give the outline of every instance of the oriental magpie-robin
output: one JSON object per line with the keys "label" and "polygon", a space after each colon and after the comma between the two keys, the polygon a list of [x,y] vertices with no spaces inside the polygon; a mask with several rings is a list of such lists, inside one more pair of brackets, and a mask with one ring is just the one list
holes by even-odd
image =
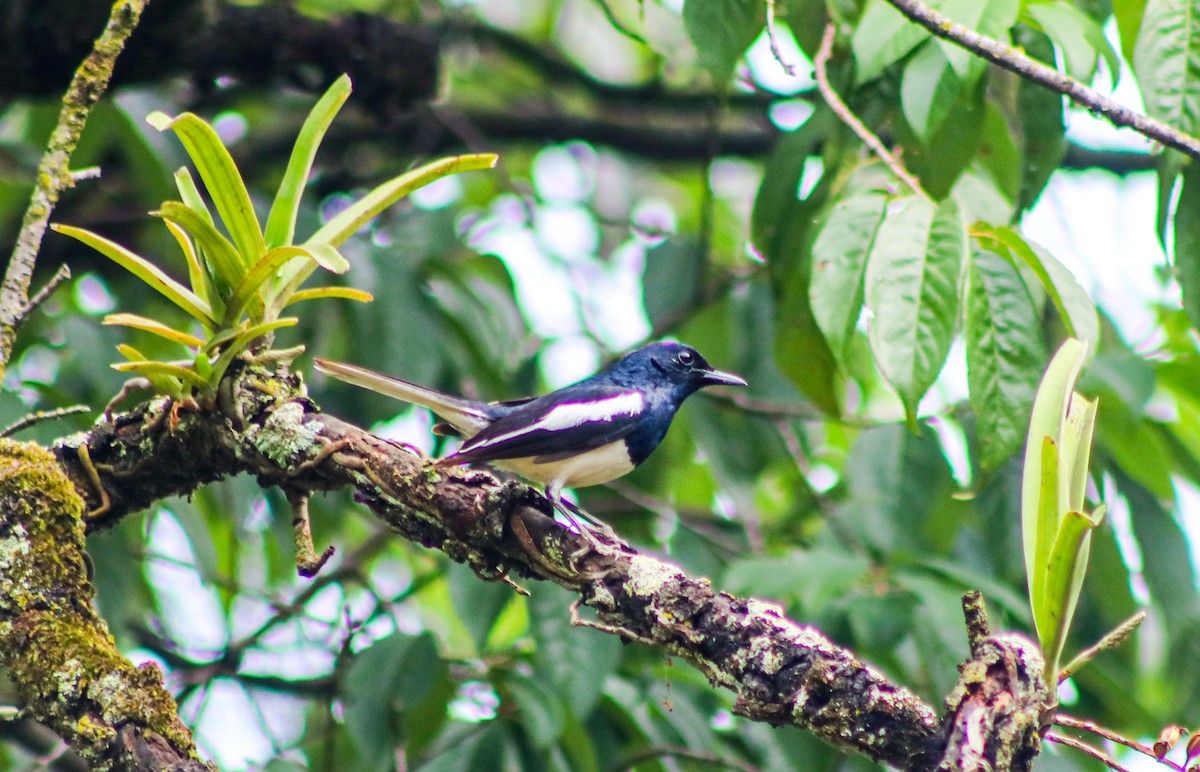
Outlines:
{"label": "oriental magpie-robin", "polygon": [[584,514],[561,498],[562,488],[603,484],[627,473],[646,460],[663,439],[677,410],[686,398],[699,389],[711,385],[747,385],[741,377],[714,369],[696,350],[675,342],[655,342],[628,354],[601,373],[540,397],[488,403],[455,397],[353,365],[317,358],[317,369],[343,381],[430,409],[445,423],[435,427],[435,433],[461,435],[465,440],[457,451],[435,462],[441,466],[485,462],[543,484],[547,497],[563,514]]}

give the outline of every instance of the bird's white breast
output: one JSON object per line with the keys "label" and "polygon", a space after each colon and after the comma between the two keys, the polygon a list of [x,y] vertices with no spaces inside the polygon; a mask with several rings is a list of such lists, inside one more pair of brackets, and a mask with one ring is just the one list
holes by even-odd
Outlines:
{"label": "bird's white breast", "polygon": [[550,485],[565,487],[584,487],[608,482],[630,472],[634,467],[623,441],[618,441],[568,458],[544,463],[536,463],[532,457],[488,462],[495,466],[515,472],[528,479]]}

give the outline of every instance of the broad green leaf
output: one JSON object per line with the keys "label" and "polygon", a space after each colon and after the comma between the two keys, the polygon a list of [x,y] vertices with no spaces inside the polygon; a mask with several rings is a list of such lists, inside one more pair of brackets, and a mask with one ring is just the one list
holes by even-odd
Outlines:
{"label": "broad green leaf", "polygon": [[193,292],[171,278],[148,260],[118,244],[90,231],[76,227],[59,224],[51,224],[52,230],[73,238],[91,247],[120,265],[170,300],[209,329],[215,329],[218,323],[212,318],[211,308]]}
{"label": "broad green leaf", "polygon": [[[1018,122],[1017,139],[1022,149],[1020,162],[1021,184],[1017,203],[1021,211],[1032,207],[1066,153],[1066,147],[1063,100],[1061,95],[1019,78],[1014,78],[1014,86],[1017,91],[1014,105],[1005,107],[1005,114],[1011,117],[1014,112]],[[1023,24],[1014,29],[1014,44],[1024,48],[1029,55],[1044,62],[1053,62],[1055,57],[1053,45],[1047,36]]]}
{"label": "broad green leaf", "polygon": [[[612,636],[596,636],[593,631],[572,625],[567,611],[573,599],[568,592],[552,585],[543,585],[537,587],[526,601],[529,614],[529,625],[536,647],[533,656],[534,674],[537,679],[554,687],[564,698],[566,703],[580,720],[586,720],[598,701],[608,678],[615,673],[621,661],[622,643]],[[588,668],[579,668],[579,662],[588,662]]]}
{"label": "broad green leaf", "polygon": [[1112,0],[1113,16],[1116,22],[1121,42],[1121,53],[1127,62],[1132,62],[1135,54],[1135,48],[1146,6],[1148,0]]}
{"label": "broad green leaf", "polygon": [[813,244],[812,251],[812,272],[809,295],[813,315],[835,357],[844,368],[849,345],[856,328],[864,301],[864,276],[868,255],[873,248],[878,230],[883,220],[888,197],[881,192],[869,191],[839,200],[832,208]]}
{"label": "broad green leaf", "polygon": [[117,325],[130,327],[143,330],[191,348],[200,348],[205,344],[201,339],[189,334],[169,327],[161,322],[131,313],[114,313],[104,317],[102,323],[106,325]]}
{"label": "broad green leaf", "polygon": [[[1020,8],[1020,0],[944,0],[938,5],[941,12],[960,24],[983,35],[1004,41],[1008,39],[1009,29],[1015,24]],[[936,39],[936,43],[960,80],[969,85],[974,83],[986,69],[986,61],[948,40]]]}
{"label": "broad green leaf", "polygon": [[247,190],[235,163],[213,128],[195,114],[184,113],[172,119],[160,111],[147,116],[147,121],[159,131],[174,130],[194,163],[224,224],[245,266],[249,268],[266,250],[264,239]]}
{"label": "broad green leaf", "polygon": [[1087,356],[1087,346],[1079,340],[1068,338],[1055,354],[1041,379],[1031,413],[1022,477],[1021,528],[1030,598],[1036,617],[1038,604],[1042,596],[1044,576],[1051,548],[1059,530],[1059,518],[1066,509],[1066,498],[1070,493],[1064,482],[1059,457],[1059,442],[1076,384]]}
{"label": "broad green leaf", "polygon": [[260,291],[274,276],[281,267],[290,261],[298,258],[311,260],[312,256],[308,250],[298,247],[286,246],[272,249],[262,256],[252,268],[247,272],[229,300],[223,323],[226,328],[236,323],[253,299],[258,299],[256,304],[261,312],[263,305],[263,299]]}
{"label": "broad green leaf", "polygon": [[213,274],[231,289],[240,285],[247,270],[253,263],[244,264],[234,245],[222,234],[200,213],[188,206],[179,202],[165,202],[158,211],[150,214],[175,223],[180,227],[194,240],[201,250]]}
{"label": "broad green leaf", "polygon": [[1061,52],[1067,73],[1078,80],[1089,83],[1095,73],[1098,60],[1102,56],[1114,81],[1120,74],[1120,60],[1105,37],[1102,29],[1092,18],[1071,4],[1062,0],[1029,2],[1025,9],[1027,14],[1056,45]]}
{"label": "broad green leaf", "polygon": [[874,315],[869,327],[869,340],[880,370],[902,399],[910,425],[916,426],[916,411],[921,398],[940,373],[952,341],[959,310],[958,289],[966,245],[966,228],[956,204],[950,199],[939,205],[921,197],[911,196],[890,203],[869,258],[866,273],[866,303]]}
{"label": "broad green leaf", "polygon": [[562,702],[564,695],[551,685],[513,672],[506,681],[507,696],[515,703],[516,713],[535,748],[546,749],[560,736],[564,728],[566,709]]}
{"label": "broad green leaf", "polygon": [[1042,338],[1040,317],[1021,278],[1011,263],[991,252],[975,248],[972,252],[967,293],[965,331],[970,401],[977,420],[976,432],[981,450],[980,463],[985,470],[995,469],[1022,446],[1028,426],[1028,418],[1046,358]]}
{"label": "broad green leaf", "polygon": [[352,89],[349,77],[343,74],[329,88],[313,108],[303,124],[289,160],[288,165],[273,202],[266,226],[265,240],[268,247],[284,246],[292,243],[300,203],[319,145],[331,123],[349,96]]}
{"label": "broad green leaf", "polygon": [[723,88],[728,83],[738,61],[749,46],[757,38],[765,23],[765,4],[757,0],[686,0],[682,11],[684,26],[688,36],[697,51],[700,64],[709,72],[715,84]]}
{"label": "broad green leaf", "polygon": [[375,298],[371,293],[352,288],[340,287],[319,287],[295,292],[290,295],[284,305],[286,307],[296,303],[314,299],[329,298],[335,298],[346,299],[364,303],[370,302]]}
{"label": "broad green leaf", "polygon": [[993,228],[977,224],[972,233],[983,247],[1007,255],[1015,262],[1022,261],[1034,272],[1054,304],[1070,336],[1087,343],[1089,351],[1094,353],[1098,348],[1100,339],[1100,321],[1095,305],[1082,287],[1074,277],[1056,258],[1039,246],[1026,240],[1012,228],[1005,227]]}
{"label": "broad green leaf", "polygon": [[1082,512],[1072,510],[1065,513],[1051,551],[1038,630],[1045,662],[1045,675],[1048,683],[1056,683],[1061,656],[1083,583],[1089,557],[1091,531],[1103,520],[1105,508],[1101,504],[1090,517]]}
{"label": "broad green leaf", "polygon": [[1183,132],[1195,135],[1200,121],[1200,4],[1195,0],[1147,0],[1132,60],[1133,69],[1139,84],[1146,110],[1151,116]]}
{"label": "broad green leaf", "polygon": [[308,247],[325,244],[337,247],[386,208],[418,189],[440,178],[461,172],[493,168],[498,158],[495,154],[485,153],[444,158],[396,177],[378,186],[330,220],[308,239],[304,246]]}
{"label": "broad green leaf", "polygon": [[1193,327],[1200,328],[1200,164],[1193,162],[1184,169],[1182,186],[1174,216],[1174,261],[1176,277],[1181,287],[1183,306]]}
{"label": "broad green leaf", "polygon": [[893,6],[884,0],[869,0],[853,35],[852,44],[855,60],[856,79],[859,84],[864,83],[880,75],[884,69],[903,58],[929,36],[925,30],[907,19]]}
{"label": "broad green leaf", "polygon": [[906,120],[922,143],[927,143],[931,135],[936,132],[951,113],[960,96],[961,88],[960,80],[943,53],[943,49],[937,46],[928,45],[923,47],[906,62],[901,83],[901,106]]}

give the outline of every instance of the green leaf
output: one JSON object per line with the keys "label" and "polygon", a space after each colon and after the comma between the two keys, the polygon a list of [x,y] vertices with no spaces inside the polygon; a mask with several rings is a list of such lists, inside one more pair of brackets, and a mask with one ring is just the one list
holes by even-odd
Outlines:
{"label": "green leaf", "polygon": [[1057,46],[1062,56],[1067,73],[1078,80],[1090,82],[1095,73],[1098,59],[1102,56],[1113,78],[1120,77],[1120,60],[1105,37],[1102,28],[1088,15],[1064,0],[1053,0],[1049,2],[1031,2],[1026,5],[1026,13]]}
{"label": "green leaf", "polygon": [[1045,673],[1048,683],[1056,683],[1062,653],[1084,579],[1089,556],[1091,532],[1104,517],[1104,506],[1100,505],[1091,517],[1079,511],[1069,510],[1063,517],[1050,554],[1040,617],[1035,617],[1045,662]]}
{"label": "green leaf", "polygon": [[857,83],[864,83],[880,75],[884,69],[903,58],[929,36],[924,29],[911,22],[886,0],[869,0],[859,23],[855,29],[852,40]]}
{"label": "green leaf", "polygon": [[195,165],[230,236],[245,266],[249,268],[266,250],[264,239],[247,190],[235,163],[213,128],[209,124],[190,112],[182,114],[173,119],[159,111],[147,116],[147,121],[158,130],[174,129]]}
{"label": "green leaf", "polygon": [[1126,61],[1132,62],[1135,54],[1135,48],[1147,3],[1147,0],[1112,0],[1113,16],[1116,22],[1121,42],[1121,52]]}
{"label": "green leaf", "polygon": [[463,172],[493,168],[498,158],[494,153],[464,155],[440,159],[417,169],[398,176],[376,187],[359,200],[342,211],[323,226],[306,241],[304,246],[323,245],[338,246],[386,208],[418,189],[440,178]]}
{"label": "green leaf", "polygon": [[1015,263],[1019,261],[1024,262],[1036,275],[1057,309],[1069,335],[1087,343],[1089,351],[1094,353],[1098,348],[1100,340],[1100,323],[1098,314],[1094,303],[1074,277],[1056,258],[1039,246],[1026,240],[1013,229],[1006,227],[992,228],[985,225],[977,225],[972,232],[983,247],[1008,256]]}
{"label": "green leaf", "polygon": [[[941,12],[960,24],[985,36],[1007,41],[1010,29],[1017,20],[1021,3],[1017,0],[943,0],[938,6]],[[965,85],[973,85],[986,69],[986,61],[948,40],[936,39],[937,44],[957,76]]]}
{"label": "green leaf", "polygon": [[1012,264],[994,253],[976,248],[972,253],[968,283],[965,325],[970,402],[977,419],[976,432],[981,449],[980,462],[985,470],[995,469],[1022,446],[1028,424],[1028,418],[1045,361],[1040,319],[1023,281]]}
{"label": "green leaf", "polygon": [[237,356],[252,342],[256,339],[282,328],[296,325],[299,320],[293,317],[288,317],[250,326],[235,337],[213,365],[211,376],[207,379],[207,383],[214,386],[218,383],[233,360]]}
{"label": "green leaf", "polygon": [[[1015,113],[1018,122],[1017,139],[1021,146],[1021,186],[1017,204],[1021,210],[1031,208],[1066,154],[1066,146],[1063,99],[1061,95],[1024,80],[1016,84],[1016,104],[1006,108],[1004,113],[1010,117]],[[1042,61],[1054,62],[1055,53],[1053,45],[1047,36],[1024,25],[1019,25],[1014,31],[1014,44],[1024,48],[1029,55]]]}
{"label": "green leaf", "polygon": [[207,268],[201,259],[190,236],[181,228],[173,222],[163,220],[166,226],[179,245],[188,267],[190,285],[196,295],[206,301],[212,309],[215,316],[222,316],[224,312],[224,302],[219,292],[215,290],[209,276]]}
{"label": "green leaf", "polygon": [[314,299],[329,298],[335,298],[346,299],[364,303],[370,302],[375,298],[371,293],[352,288],[342,287],[319,287],[295,292],[290,295],[284,305],[286,307],[296,303]]}
{"label": "green leaf", "polygon": [[171,278],[148,260],[118,244],[90,231],[76,227],[59,224],[51,224],[52,230],[75,239],[91,247],[128,270],[148,285],[166,297],[210,330],[217,327],[210,306],[191,291]]}
{"label": "green leaf", "polygon": [[[147,379],[158,393],[178,398],[183,397],[183,385],[179,378],[156,371],[150,370],[142,374]],[[118,344],[117,348],[120,353],[133,363],[145,364],[149,362],[148,358],[138,350],[126,344]]]}
{"label": "green leaf", "polygon": [[[614,675],[621,660],[622,643],[614,636],[596,636],[593,631],[572,625],[567,611],[573,599],[568,591],[549,585],[537,587],[527,601],[530,631],[536,644],[533,660],[536,679],[553,686],[579,720],[586,720],[599,700],[606,680]],[[579,668],[579,662],[588,662],[587,668]]]}
{"label": "green leaf", "polygon": [[765,23],[765,4],[759,0],[686,0],[682,14],[685,29],[689,38],[697,50],[700,64],[707,70],[716,84],[723,87],[727,84],[738,61],[749,46],[757,38]]}
{"label": "green leaf", "polygon": [[864,299],[864,277],[868,255],[874,246],[878,230],[884,218],[888,197],[878,191],[868,191],[836,201],[817,235],[812,248],[812,273],[809,295],[813,315],[835,357],[845,370],[849,345],[860,317]]}
{"label": "green leaf", "polygon": [[1174,215],[1174,259],[1176,276],[1181,287],[1183,306],[1193,327],[1200,328],[1200,164],[1193,161],[1183,172],[1183,183]]}
{"label": "green leaf", "polygon": [[959,78],[944,55],[942,48],[930,45],[922,47],[906,64],[901,82],[901,106],[906,120],[922,143],[927,143],[931,135],[937,131],[951,113],[960,96],[961,86]]}
{"label": "green leaf", "polygon": [[300,203],[319,145],[331,123],[352,91],[350,78],[343,74],[329,88],[313,108],[303,124],[289,160],[288,165],[273,202],[266,226],[265,240],[268,247],[284,246],[292,243]]}
{"label": "green leaf", "polygon": [[[1071,482],[1060,461],[1060,442],[1067,422],[1076,384],[1087,355],[1087,346],[1079,340],[1068,338],[1060,347],[1046,369],[1038,388],[1031,414],[1022,477],[1021,528],[1031,605],[1036,621],[1044,589],[1045,574],[1054,540],[1059,532],[1059,519],[1068,508]],[[1073,450],[1067,454],[1074,460],[1077,451]]]}
{"label": "green leaf", "polygon": [[866,274],[866,302],[874,316],[869,325],[869,340],[880,370],[902,399],[910,425],[915,427],[918,402],[940,373],[954,335],[958,312],[958,287],[966,246],[966,228],[956,204],[948,199],[939,206],[926,199],[912,195],[891,203],[868,259]]}
{"label": "green leaf", "polygon": [[165,202],[158,211],[151,214],[173,222],[183,229],[199,246],[212,273],[231,289],[240,284],[247,270],[254,262],[244,263],[233,244],[223,235],[199,212],[179,202]]}
{"label": "green leaf", "polygon": [[545,684],[528,677],[513,673],[506,681],[508,695],[515,703],[516,710],[521,722],[535,748],[542,750],[546,749],[558,739],[564,728],[566,716],[561,693],[549,684]]}
{"label": "green leaf", "polygon": [[130,327],[142,330],[188,347],[199,349],[205,345],[203,341],[192,335],[169,327],[161,322],[131,313],[114,313],[106,316],[101,322],[105,325],[117,325]]}
{"label": "green leaf", "polygon": [[113,364],[112,368],[120,372],[136,372],[147,377],[154,376],[169,376],[193,387],[202,389],[207,386],[206,382],[192,369],[169,363],[153,361],[144,361],[140,362],[121,362]]}
{"label": "green leaf", "polygon": [[[247,272],[229,300],[223,323],[226,327],[236,324],[240,319],[241,315],[253,299],[258,299],[256,305],[261,315],[263,307],[263,298],[259,293],[261,288],[270,281],[281,267],[293,259],[299,258],[312,260],[312,256],[308,250],[298,247],[286,246],[272,249],[262,256],[252,268]],[[251,314],[253,321],[263,321],[255,318],[256,314]]]}
{"label": "green leaf", "polygon": [[1141,88],[1144,104],[1149,115],[1185,133],[1196,134],[1200,115],[1200,8],[1195,0],[1148,0],[1140,27],[1132,61],[1134,72]]}

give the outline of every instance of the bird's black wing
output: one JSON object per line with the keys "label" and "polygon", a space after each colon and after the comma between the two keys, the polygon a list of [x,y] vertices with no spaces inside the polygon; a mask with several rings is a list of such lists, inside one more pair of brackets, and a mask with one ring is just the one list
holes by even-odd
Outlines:
{"label": "bird's black wing", "polygon": [[640,391],[609,385],[590,385],[580,384],[522,404],[481,431],[445,460],[454,463],[465,463],[533,457],[542,463],[564,459],[620,440],[634,430],[647,407],[644,396]]}

